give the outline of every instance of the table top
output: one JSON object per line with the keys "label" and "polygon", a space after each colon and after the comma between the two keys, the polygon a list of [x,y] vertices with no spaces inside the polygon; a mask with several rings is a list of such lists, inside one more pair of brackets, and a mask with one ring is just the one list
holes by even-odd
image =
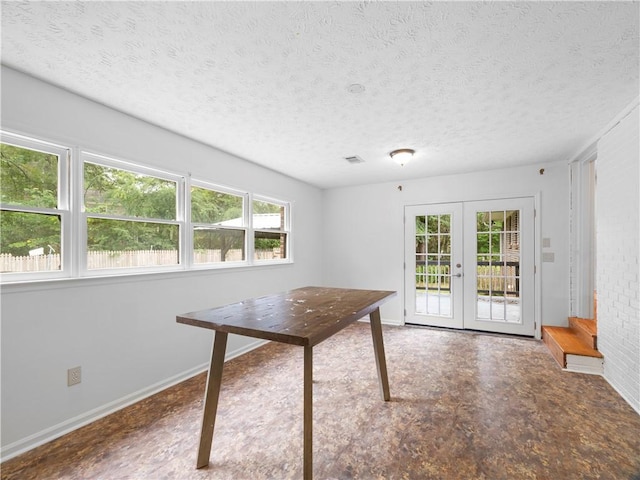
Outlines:
{"label": "table top", "polygon": [[317,287],[305,287],[284,292],[255,298],[223,306],[184,314],[177,316],[177,322],[219,331],[302,346],[313,346],[317,344],[373,311],[388,299],[396,295],[396,291],[386,291]]}

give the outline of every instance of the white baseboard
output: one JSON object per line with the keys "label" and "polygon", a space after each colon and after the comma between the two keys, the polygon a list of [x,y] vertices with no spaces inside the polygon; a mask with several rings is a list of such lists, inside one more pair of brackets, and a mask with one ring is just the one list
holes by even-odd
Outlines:
{"label": "white baseboard", "polygon": [[603,375],[603,377],[607,382],[625,401],[632,408],[640,415],[640,404],[637,405],[632,402],[630,398],[613,384],[606,376],[607,375]]}
{"label": "white baseboard", "polygon": [[[207,362],[142,389],[96,408],[12,443],[2,447],[0,451],[0,462],[3,462],[51,441],[84,426],[153,395],[208,370],[209,363]],[[257,340],[245,346],[229,352],[225,355],[225,362],[257,348],[265,344],[267,340]]]}
{"label": "white baseboard", "polygon": [[[389,319],[381,318],[381,322],[383,325],[402,326],[403,324],[401,321]],[[369,317],[368,315],[357,321],[365,323],[370,323]]]}
{"label": "white baseboard", "polygon": [[[230,352],[227,352],[225,356],[225,362],[231,360],[251,351],[260,347],[268,343],[268,340],[263,340],[257,339],[241,348],[237,348]],[[208,368],[208,363],[207,363],[204,370],[206,371]]]}
{"label": "white baseboard", "polygon": [[[594,359],[594,366],[590,368],[584,365],[580,365],[580,363],[589,363],[589,361],[586,362],[579,360],[577,364],[575,363],[570,367],[569,359],[570,355],[567,356],[567,366],[564,370],[569,372],[593,374],[602,376],[604,379],[620,396],[634,411],[640,415],[640,405],[636,405],[620,390],[608,379],[604,373],[604,359],[600,358]],[[571,355],[573,357],[580,357],[580,356]],[[591,358],[589,357],[581,357],[583,358]]]}

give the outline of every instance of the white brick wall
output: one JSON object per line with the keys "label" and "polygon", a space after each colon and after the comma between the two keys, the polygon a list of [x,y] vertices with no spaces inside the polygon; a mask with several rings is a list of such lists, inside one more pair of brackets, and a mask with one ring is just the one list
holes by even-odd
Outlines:
{"label": "white brick wall", "polygon": [[596,284],[598,299],[598,345],[605,358],[604,376],[636,410],[640,412],[640,307],[639,303],[640,205],[640,109],[638,106],[598,141],[596,203],[597,254],[597,267]]}

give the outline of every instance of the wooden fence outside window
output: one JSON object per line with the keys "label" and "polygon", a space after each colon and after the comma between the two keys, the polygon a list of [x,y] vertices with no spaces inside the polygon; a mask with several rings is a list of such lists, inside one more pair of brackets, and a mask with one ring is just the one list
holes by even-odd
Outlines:
{"label": "wooden fence outside window", "polygon": [[[87,269],[92,270],[154,266],[166,266],[178,264],[179,255],[177,250],[134,250],[130,251],[92,251],[87,253]],[[60,269],[61,261],[59,252],[52,254],[25,256],[14,256],[10,254],[0,254],[0,273],[15,273],[32,272],[55,271]],[[194,264],[221,263],[221,253],[219,249],[194,251]],[[272,249],[255,251],[256,259],[260,260],[275,259],[280,259],[280,247]],[[225,257],[225,262],[243,261],[243,249],[227,250]]]}

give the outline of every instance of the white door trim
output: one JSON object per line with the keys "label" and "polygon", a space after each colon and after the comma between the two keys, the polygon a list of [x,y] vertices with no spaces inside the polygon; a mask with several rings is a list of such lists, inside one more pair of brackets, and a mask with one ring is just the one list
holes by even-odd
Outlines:
{"label": "white door trim", "polygon": [[[520,197],[500,200],[464,202],[465,286],[464,328],[501,333],[531,336],[535,336],[535,205],[533,197]],[[478,237],[492,237],[490,254],[477,252]],[[505,216],[508,211],[519,212],[519,219],[515,225],[517,229],[507,228],[509,215]],[[483,217],[488,216],[492,219],[485,224],[486,230],[476,232],[478,213],[483,213]],[[507,242],[511,231],[518,233],[515,240],[517,246],[509,253]],[[477,292],[480,282],[478,275],[479,270],[483,270],[484,288],[490,288],[482,295]],[[477,267],[478,256],[482,256],[484,262],[495,262],[496,267]],[[505,268],[503,262],[509,258],[517,258],[517,262]],[[500,256],[496,255],[494,241],[500,238]],[[497,215],[498,230],[494,230],[494,214]],[[497,293],[492,292],[497,287]]]}
{"label": "white door trim", "polygon": [[[463,329],[463,279],[458,266],[463,264],[463,237],[461,233],[463,225],[463,202],[451,202],[422,205],[412,205],[404,207],[405,225],[405,248],[404,283],[405,287],[404,318],[405,323],[408,317],[413,324]],[[418,311],[417,304],[417,290],[416,279],[418,275],[416,271],[418,255],[425,261],[425,272],[428,267],[426,262],[436,259],[428,257],[438,257],[438,264],[443,257],[448,259],[449,269],[445,269],[442,276],[449,285],[449,294],[436,295],[430,294],[426,288],[422,300],[424,300],[424,311]],[[439,216],[441,215],[449,216],[449,229],[443,236],[449,238],[449,247],[442,251],[441,246],[437,246],[436,250],[416,253],[416,218],[422,216]],[[423,273],[419,276],[425,275],[424,280],[428,279],[430,275]],[[427,305],[434,309],[429,315]],[[439,307],[446,306],[444,311],[440,311]],[[410,224],[405,224],[409,217]],[[424,244],[426,248],[427,243],[425,238]],[[440,278],[436,281],[440,285]],[[436,269],[440,269],[439,264]]]}
{"label": "white door trim", "polygon": [[[460,200],[461,203],[485,200],[505,200],[526,197],[533,198],[534,202],[534,244],[533,248],[534,254],[534,315],[535,321],[534,334],[534,338],[538,340],[542,338],[541,334],[542,324],[542,283],[541,266],[542,252],[541,247],[542,243],[541,232],[541,193],[539,190],[530,194],[501,196],[481,195],[474,199],[464,200]],[[403,224],[403,259],[406,258],[407,233],[406,232],[406,211],[407,207],[423,205],[435,205],[445,203],[457,203],[453,201],[438,201],[430,203],[413,203],[403,205],[403,214],[405,217]],[[403,272],[403,315],[400,324],[405,326],[407,316],[405,307],[407,303],[408,297],[411,293],[410,288],[406,281],[406,269],[409,265],[405,265]]]}

